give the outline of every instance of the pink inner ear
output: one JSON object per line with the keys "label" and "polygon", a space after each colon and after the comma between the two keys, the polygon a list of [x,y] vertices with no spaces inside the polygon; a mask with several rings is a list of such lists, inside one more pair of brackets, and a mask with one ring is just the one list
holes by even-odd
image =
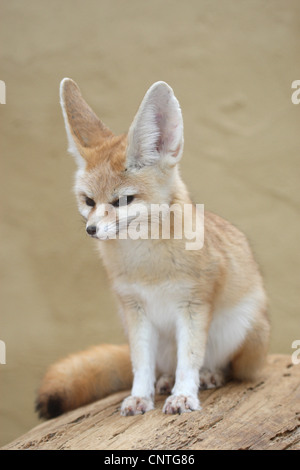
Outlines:
{"label": "pink inner ear", "polygon": [[163,115],[162,113],[156,113],[155,118],[156,121],[159,126],[162,120],[163,116]]}
{"label": "pink inner ear", "polygon": [[159,152],[160,152],[164,144],[163,135],[162,123],[163,119],[163,114],[161,113],[156,113],[155,116],[155,124],[156,122],[158,129],[159,127],[159,135],[156,144],[156,151]]}
{"label": "pink inner ear", "polygon": [[[173,134],[172,130],[168,126],[167,117],[166,113],[160,112],[159,112],[155,114],[155,121],[159,130],[159,137],[156,144],[156,148],[157,152],[164,151],[168,152],[171,149],[167,148],[172,144],[173,136],[174,138]],[[178,126],[176,125],[172,127],[176,128]]]}

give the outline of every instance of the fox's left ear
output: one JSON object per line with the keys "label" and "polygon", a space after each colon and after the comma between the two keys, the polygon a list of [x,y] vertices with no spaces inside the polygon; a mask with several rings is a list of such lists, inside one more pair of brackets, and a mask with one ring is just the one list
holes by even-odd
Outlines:
{"label": "fox's left ear", "polygon": [[109,128],[106,127],[86,102],[82,96],[78,86],[72,79],[65,78],[61,81],[60,88],[60,100],[69,144],[68,151],[74,156],[79,167],[85,166],[89,158],[88,150],[101,144],[104,140],[113,135]]}
{"label": "fox's left ear", "polygon": [[172,88],[164,82],[156,82],[150,88],[146,94],[131,126],[129,130],[128,137],[127,157],[128,167],[134,167],[139,168],[149,165],[159,165],[163,167],[173,166],[181,159],[183,148],[183,123],[181,111],[178,101],[174,95]]}

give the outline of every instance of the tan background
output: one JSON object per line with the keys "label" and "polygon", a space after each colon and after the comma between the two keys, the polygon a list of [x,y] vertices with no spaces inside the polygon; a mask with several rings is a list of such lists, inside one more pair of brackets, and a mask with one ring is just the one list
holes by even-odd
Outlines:
{"label": "tan background", "polygon": [[299,209],[300,205],[299,182],[300,107],[291,103],[291,82],[300,78],[299,61],[300,32],[299,23],[300,4],[298,0],[190,0],[186,2],[171,0],[51,0],[0,0],[1,79],[7,83],[6,105],[0,105],[1,133],[1,298],[0,339],[6,342],[8,364],[0,366],[1,444],[6,443],[38,423],[33,410],[36,389],[47,365],[70,352],[101,342],[120,342],[124,339],[104,271],[78,214],[72,191],[74,162],[66,152],[66,138],[58,100],[59,81],[67,75],[78,82],[85,97],[108,126],[117,133],[126,131],[146,90],[154,81],[165,80],[173,87],[183,109],[185,125],[185,154],[182,163],[182,173],[195,201],[231,220],[248,235],[263,271],[269,296],[273,328],[271,351],[290,353],[292,340],[300,338],[299,305]]}

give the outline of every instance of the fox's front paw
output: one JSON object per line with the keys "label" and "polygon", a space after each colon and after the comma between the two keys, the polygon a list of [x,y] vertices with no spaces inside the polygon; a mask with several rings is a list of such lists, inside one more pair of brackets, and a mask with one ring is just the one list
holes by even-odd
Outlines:
{"label": "fox's front paw", "polygon": [[185,412],[189,412],[201,409],[200,403],[197,397],[180,395],[170,395],[165,402],[163,409],[164,414],[174,414],[178,413],[180,414]]}
{"label": "fox's front paw", "polygon": [[153,401],[151,398],[139,397],[130,396],[125,399],[124,400],[121,407],[121,415],[124,416],[128,416],[140,414],[144,414],[144,413],[153,409],[154,409],[154,406]]}

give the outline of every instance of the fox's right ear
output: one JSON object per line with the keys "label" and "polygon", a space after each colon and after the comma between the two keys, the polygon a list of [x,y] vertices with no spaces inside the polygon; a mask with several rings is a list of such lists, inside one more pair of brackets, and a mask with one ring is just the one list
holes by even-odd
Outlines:
{"label": "fox's right ear", "polygon": [[79,167],[84,167],[88,158],[88,149],[93,148],[99,145],[108,137],[113,134],[101,121],[85,101],[82,96],[78,86],[71,78],[65,78],[61,81],[60,88],[60,99],[68,140],[68,151],[74,156]]}
{"label": "fox's right ear", "polygon": [[182,115],[179,103],[174,94],[173,89],[166,83],[161,81],[153,84],[147,92],[141,104],[128,133],[127,161],[129,167],[141,168],[142,166],[153,165],[167,167],[173,167],[178,163],[182,155],[183,149],[183,122]]}

